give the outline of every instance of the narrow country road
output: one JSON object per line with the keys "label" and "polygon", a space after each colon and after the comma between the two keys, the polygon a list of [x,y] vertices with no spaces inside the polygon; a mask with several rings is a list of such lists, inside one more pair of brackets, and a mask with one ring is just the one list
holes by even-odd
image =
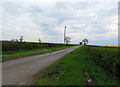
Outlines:
{"label": "narrow country road", "polygon": [[30,77],[39,71],[51,64],[63,56],[70,52],[79,47],[80,46],[76,46],[76,47],[69,48],[58,51],[57,51],[50,53],[43,54],[31,56],[23,58],[13,60],[7,61],[2,63],[2,74],[3,78],[2,76],[3,85],[16,85]]}

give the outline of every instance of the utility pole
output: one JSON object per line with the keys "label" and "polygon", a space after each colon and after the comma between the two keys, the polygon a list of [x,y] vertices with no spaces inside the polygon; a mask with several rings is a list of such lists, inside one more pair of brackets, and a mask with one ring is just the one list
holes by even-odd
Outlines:
{"label": "utility pole", "polygon": [[65,43],[66,35],[66,27],[65,25],[64,32],[64,45],[65,47]]}

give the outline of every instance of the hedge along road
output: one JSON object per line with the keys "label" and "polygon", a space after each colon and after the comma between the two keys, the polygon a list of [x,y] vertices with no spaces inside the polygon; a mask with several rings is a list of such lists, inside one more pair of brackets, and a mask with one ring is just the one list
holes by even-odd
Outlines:
{"label": "hedge along road", "polygon": [[32,56],[27,57],[13,60],[9,61],[3,62],[2,67],[2,84],[5,85],[15,85],[20,84],[20,83],[25,81],[29,78],[36,74],[38,72],[46,67],[56,61],[63,56],[70,52],[79,47],[80,46],[76,46],[76,47],[69,48],[58,51],[57,51],[50,53],[43,54]]}

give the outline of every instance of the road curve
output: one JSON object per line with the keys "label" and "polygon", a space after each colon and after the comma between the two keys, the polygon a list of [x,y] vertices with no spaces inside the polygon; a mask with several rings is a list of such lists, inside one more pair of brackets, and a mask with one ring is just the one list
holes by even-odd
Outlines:
{"label": "road curve", "polygon": [[27,57],[13,60],[7,61],[2,63],[2,84],[5,85],[16,85],[30,77],[34,74],[46,67],[51,64],[55,61],[57,60],[68,53],[79,47],[80,46],[76,46],[76,47],[69,48],[58,51],[52,52],[53,53],[48,53],[37,55]]}

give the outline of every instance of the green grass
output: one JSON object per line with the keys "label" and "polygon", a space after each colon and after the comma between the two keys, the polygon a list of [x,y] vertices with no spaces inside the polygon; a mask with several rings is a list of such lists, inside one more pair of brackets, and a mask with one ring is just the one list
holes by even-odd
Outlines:
{"label": "green grass", "polygon": [[99,66],[97,66],[93,60],[89,59],[89,54],[88,56],[85,50],[84,51],[84,46],[80,47],[71,52],[63,57],[62,58],[51,65],[50,65],[44,73],[43,75],[39,76],[37,81],[35,81],[34,85],[88,85],[88,83],[86,83],[86,79],[85,72],[87,72],[89,77],[93,78],[94,76],[94,80],[89,84],[92,85],[119,85],[119,80],[114,76],[110,76],[108,71],[104,69]]}
{"label": "green grass", "polygon": [[15,58],[19,58],[27,56],[40,54],[45,53],[46,53],[59,50],[72,47],[74,46],[70,46],[62,47],[64,46],[60,47],[53,47],[41,49],[25,50],[21,50],[13,51],[3,51],[2,54],[2,60],[4,61]]}

